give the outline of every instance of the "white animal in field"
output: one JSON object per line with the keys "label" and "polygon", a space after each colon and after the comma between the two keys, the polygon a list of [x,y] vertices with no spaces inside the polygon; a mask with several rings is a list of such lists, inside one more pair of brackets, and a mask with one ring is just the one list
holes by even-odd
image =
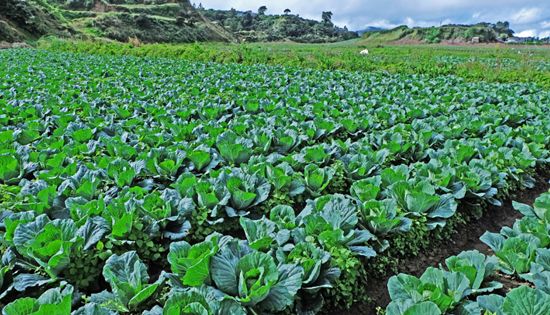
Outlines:
{"label": "white animal in field", "polygon": [[369,53],[368,49],[365,49],[361,51],[360,54],[363,55],[369,55]]}

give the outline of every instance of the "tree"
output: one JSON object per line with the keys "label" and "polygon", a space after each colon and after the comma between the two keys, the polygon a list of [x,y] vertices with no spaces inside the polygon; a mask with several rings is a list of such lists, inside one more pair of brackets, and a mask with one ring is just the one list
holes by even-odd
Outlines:
{"label": "tree", "polygon": [[244,15],[242,20],[241,21],[241,25],[243,29],[248,29],[252,26],[253,22],[253,20],[252,11],[247,11]]}
{"label": "tree", "polygon": [[509,37],[513,36],[514,32],[514,31],[510,29],[510,25],[508,21],[503,21],[505,22],[498,21],[494,27],[495,31],[500,34],[505,34]]}
{"label": "tree", "polygon": [[266,10],[267,12],[267,8],[264,4],[264,6],[259,7],[258,11],[258,15],[265,15]]}
{"label": "tree", "polygon": [[291,10],[287,8],[287,9],[284,10],[284,14],[287,15],[291,13]]}
{"label": "tree", "polygon": [[145,29],[150,27],[152,23],[150,19],[146,14],[143,13],[141,14],[135,18],[135,23],[141,28],[145,28]]}
{"label": "tree", "polygon": [[333,14],[331,11],[326,11],[322,12],[322,19],[323,23],[328,24],[332,24],[332,21],[331,21]]}

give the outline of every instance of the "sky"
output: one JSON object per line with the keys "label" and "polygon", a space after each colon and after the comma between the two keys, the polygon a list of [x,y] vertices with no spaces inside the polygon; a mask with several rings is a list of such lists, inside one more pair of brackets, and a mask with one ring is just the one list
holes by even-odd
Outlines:
{"label": "sky", "polygon": [[333,22],[340,26],[347,26],[351,30],[360,30],[370,26],[389,28],[401,25],[416,26],[429,26],[453,23],[468,24],[479,22],[486,22],[509,21],[512,29],[516,32],[516,36],[527,37],[531,36],[550,37],[550,0],[376,0],[231,0],[193,0],[197,5],[201,3],[205,8],[226,9],[234,8],[241,11],[251,10],[256,11],[258,7],[264,5],[268,7],[268,13],[275,14],[280,14],[287,8],[303,17],[319,20],[323,11],[333,11]]}

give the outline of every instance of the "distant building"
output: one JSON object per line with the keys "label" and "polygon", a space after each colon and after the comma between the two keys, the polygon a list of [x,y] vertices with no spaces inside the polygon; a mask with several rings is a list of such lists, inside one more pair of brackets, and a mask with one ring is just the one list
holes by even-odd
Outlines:
{"label": "distant building", "polygon": [[536,39],[531,37],[510,37],[506,42],[506,43],[511,44],[522,44],[524,43],[536,41]]}

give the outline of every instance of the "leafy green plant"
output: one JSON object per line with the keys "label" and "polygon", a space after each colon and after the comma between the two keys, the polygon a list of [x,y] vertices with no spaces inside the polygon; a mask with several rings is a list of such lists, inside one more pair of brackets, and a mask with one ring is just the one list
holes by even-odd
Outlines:
{"label": "leafy green plant", "polygon": [[13,237],[13,243],[23,260],[28,261],[29,265],[28,268],[32,269],[33,265],[43,270],[47,275],[53,279],[57,279],[62,271],[70,265],[73,255],[91,248],[107,233],[108,229],[105,222],[99,219],[94,221],[89,221],[79,229],[72,220],[66,219],[62,220],[58,219],[52,221],[45,215],[41,215],[32,221],[25,223],[20,222],[15,231]]}
{"label": "leafy green plant", "polygon": [[535,261],[531,264],[529,272],[524,274],[521,274],[520,277],[534,284],[536,288],[541,290],[550,295],[550,249],[545,248],[543,249],[537,249]]}
{"label": "leafy green plant", "polygon": [[246,315],[246,310],[236,302],[231,300],[224,299],[224,295],[222,292],[211,287],[204,287],[202,288],[191,288],[183,290],[175,290],[171,291],[165,304],[161,314],[173,315],[186,314],[196,314],[235,315]]}
{"label": "leafy green plant", "polygon": [[302,287],[298,293],[296,304],[296,308],[298,312],[317,312],[321,310],[324,304],[324,299],[322,295],[323,289],[329,289],[334,288],[335,284],[341,273],[339,268],[332,267],[331,254],[319,248],[312,243],[302,242],[296,245],[288,254],[285,261],[299,265],[304,271]]}
{"label": "leafy green plant", "polygon": [[21,168],[19,160],[14,154],[2,153],[4,154],[0,154],[0,180],[6,182],[17,177],[21,175]]}
{"label": "leafy green plant", "polygon": [[304,169],[304,174],[305,184],[306,190],[311,197],[317,197],[321,195],[323,191],[327,188],[331,181],[335,173],[334,169],[328,167],[326,168],[321,168],[314,164],[308,164]]}
{"label": "leafy green plant", "polygon": [[119,158],[109,163],[107,170],[107,175],[115,181],[116,185],[120,187],[124,187],[131,184],[136,175],[135,169],[128,162],[124,160]]}
{"label": "leafy green plant", "polygon": [[73,295],[73,287],[69,285],[65,285],[60,287],[47,290],[38,298],[26,297],[18,299],[10,303],[3,308],[2,313],[4,315],[34,315],[57,314],[70,314]]}
{"label": "leafy green plant", "polygon": [[377,151],[368,151],[355,154],[348,154],[344,155],[341,159],[343,162],[345,167],[346,173],[349,176],[354,180],[363,179],[367,177],[372,176],[375,171],[379,170],[380,166],[384,164],[389,154],[389,151],[384,149]]}
{"label": "leafy green plant", "polygon": [[364,203],[360,211],[360,224],[376,235],[380,237],[395,233],[405,233],[411,230],[412,220],[406,217],[402,214],[398,214],[398,209],[395,201],[390,199],[380,201],[376,200],[371,200]]}
{"label": "leafy green plant", "polygon": [[240,223],[250,247],[255,250],[263,251],[267,251],[271,249],[272,245],[276,244],[280,246],[284,245],[290,238],[290,231],[285,229],[279,230],[276,224],[264,217],[258,220],[252,220],[242,217],[240,219]]}
{"label": "leafy green plant", "polygon": [[240,169],[233,169],[230,173],[222,172],[216,182],[216,194],[219,199],[224,199],[228,197],[228,203],[226,207],[226,212],[229,217],[246,214],[246,210],[258,205],[268,198],[271,189],[271,185],[265,179],[253,174],[249,174]]}
{"label": "leafy green plant", "polygon": [[105,279],[111,287],[112,291],[103,291],[91,296],[91,302],[108,309],[121,312],[127,312],[138,309],[149,299],[155,294],[164,280],[162,276],[155,282],[150,284],[146,266],[139,258],[136,252],[128,252],[122,255],[113,255],[107,260],[103,269],[103,275]]}
{"label": "leafy green plant", "polygon": [[[418,314],[413,311],[426,308],[436,311],[432,306],[427,306],[434,304],[439,310],[440,315],[452,309],[462,301],[466,296],[470,294],[468,278],[460,272],[449,272],[433,268],[428,268],[420,278],[404,274],[400,274],[391,278],[388,282],[388,289],[392,301],[387,308],[387,314]],[[422,306],[413,306],[418,304],[422,304]],[[412,306],[415,309],[409,310]],[[425,304],[427,302],[431,303]]]}
{"label": "leafy green plant", "polygon": [[217,253],[218,249],[217,238],[213,238],[210,240],[193,245],[191,245],[185,241],[171,243],[168,258],[173,273],[177,275],[182,285],[189,286],[198,287],[205,283],[210,283],[210,258]]}
{"label": "leafy green plant", "polygon": [[187,153],[187,157],[193,164],[193,170],[200,171],[206,171],[215,168],[221,162],[218,154],[215,150],[208,147],[204,145],[200,145]]}
{"label": "leafy green plant", "polygon": [[482,235],[480,239],[491,248],[499,259],[503,271],[510,274],[517,273],[524,273],[528,271],[530,264],[534,261],[536,250],[540,245],[540,240],[536,237],[530,234],[522,234],[513,237],[507,238],[502,235],[494,233],[487,232]]}
{"label": "leafy green plant", "polygon": [[141,154],[142,162],[138,165],[143,168],[138,169],[138,173],[143,171],[148,173],[155,177],[160,177],[175,178],[180,168],[184,163],[186,155],[185,151],[179,150],[173,150],[166,148],[161,147],[152,149],[146,154]]}
{"label": "leafy green plant", "polygon": [[513,201],[513,207],[523,215],[531,218],[535,218],[544,222],[550,222],[550,193],[544,193],[535,200],[533,207],[520,203]]}
{"label": "leafy green plant", "polygon": [[488,292],[502,288],[502,283],[494,282],[485,283],[486,279],[490,278],[495,272],[499,263],[496,258],[491,256],[487,257],[477,251],[463,251],[459,255],[450,257],[445,260],[445,263],[450,272],[459,272],[466,276],[469,281],[469,286],[472,291],[472,294],[476,294]]}
{"label": "leafy green plant", "polygon": [[426,181],[421,181],[417,183],[409,181],[399,181],[392,184],[388,188],[388,193],[396,202],[399,207],[409,215],[414,217],[425,216],[429,220],[427,224],[430,229],[434,229],[436,226],[445,226],[445,220],[453,216],[457,208],[457,203],[452,194],[448,194],[440,195],[436,194],[435,187]]}
{"label": "leafy green plant", "polygon": [[481,296],[477,298],[477,303],[482,311],[486,311],[498,314],[525,314],[540,315],[545,314],[550,307],[550,296],[542,291],[524,286],[520,286],[520,287],[513,289],[504,297],[496,295]]}
{"label": "leafy green plant", "polygon": [[238,165],[247,161],[251,157],[252,153],[253,145],[252,141],[239,137],[234,133],[229,131],[220,135],[218,139],[216,144],[222,158],[223,158],[228,162],[234,165]]}
{"label": "leafy green plant", "polygon": [[303,271],[299,266],[288,264],[276,265],[274,260],[270,255],[259,252],[251,252],[236,241],[223,248],[212,259],[212,278],[217,288],[226,294],[232,299],[250,308],[267,311],[280,311],[292,304],[296,293],[301,287]]}

